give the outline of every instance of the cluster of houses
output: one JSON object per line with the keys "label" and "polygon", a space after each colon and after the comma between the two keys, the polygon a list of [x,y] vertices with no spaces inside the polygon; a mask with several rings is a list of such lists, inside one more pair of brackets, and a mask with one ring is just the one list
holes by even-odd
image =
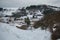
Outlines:
{"label": "cluster of houses", "polygon": [[26,19],[28,17],[30,21],[31,26],[33,26],[34,22],[38,21],[39,20],[43,17],[43,14],[41,14],[40,10],[26,10],[27,15],[23,14],[25,15],[21,14],[26,11],[25,10],[21,11],[23,10],[17,10],[16,13],[17,11],[17,15],[19,11],[21,15],[24,15],[18,18],[12,17],[13,16],[5,17],[0,17],[0,22],[9,23],[13,23],[17,26],[26,25],[25,21],[25,17]]}

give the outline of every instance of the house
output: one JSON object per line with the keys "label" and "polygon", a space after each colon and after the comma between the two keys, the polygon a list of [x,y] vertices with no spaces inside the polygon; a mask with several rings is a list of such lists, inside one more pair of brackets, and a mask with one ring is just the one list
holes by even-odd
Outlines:
{"label": "house", "polygon": [[13,23],[14,22],[14,18],[16,17],[9,17],[8,20],[8,22],[12,22]]}
{"label": "house", "polygon": [[14,20],[14,17],[2,17],[2,21],[6,23],[8,22],[12,22],[13,24]]}
{"label": "house", "polygon": [[[24,19],[27,18],[24,16],[24,17],[16,18],[16,20],[13,22],[22,25],[26,24]],[[25,18],[24,18],[25,17]]]}
{"label": "house", "polygon": [[27,25],[25,22],[24,17],[20,17],[22,18],[16,18],[16,20],[14,22],[16,27],[21,27],[23,25]]}
{"label": "house", "polygon": [[29,15],[28,13],[27,17],[30,19],[34,18],[33,17],[33,15]]}
{"label": "house", "polygon": [[4,16],[3,11],[0,11],[0,16],[3,17]]}

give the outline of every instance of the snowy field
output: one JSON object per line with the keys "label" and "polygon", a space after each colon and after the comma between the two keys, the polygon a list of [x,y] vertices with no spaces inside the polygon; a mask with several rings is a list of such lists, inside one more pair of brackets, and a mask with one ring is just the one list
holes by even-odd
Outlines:
{"label": "snowy field", "polygon": [[8,24],[4,23],[0,23],[0,40],[51,40],[50,35],[51,37],[51,33],[47,30],[36,29],[34,30],[24,30],[16,28],[15,25]]}

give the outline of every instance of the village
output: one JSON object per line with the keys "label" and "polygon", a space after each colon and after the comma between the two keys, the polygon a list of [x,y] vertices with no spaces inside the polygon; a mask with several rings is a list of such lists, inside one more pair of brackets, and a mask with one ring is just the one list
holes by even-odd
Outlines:
{"label": "village", "polygon": [[[20,28],[20,27],[24,27],[22,29],[27,29],[28,26],[32,27],[34,25],[35,22],[39,20],[43,17],[43,14],[41,14],[40,10],[34,10],[33,8],[32,10],[27,10],[23,8],[22,9],[18,9],[14,11],[14,10],[12,10],[10,9],[7,11],[6,9],[4,12],[1,11],[1,15],[4,15],[0,17],[0,22],[16,25],[15,26]],[[5,13],[5,16],[4,13]],[[8,11],[10,11],[8,12]],[[11,14],[9,15],[9,14]],[[9,13],[10,12],[10,13]],[[7,14],[7,15],[6,14]]]}

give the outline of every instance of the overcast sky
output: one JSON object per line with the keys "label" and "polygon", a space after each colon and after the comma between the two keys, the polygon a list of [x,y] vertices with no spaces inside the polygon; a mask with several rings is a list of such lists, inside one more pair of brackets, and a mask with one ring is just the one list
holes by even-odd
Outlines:
{"label": "overcast sky", "polygon": [[35,5],[46,4],[50,5],[59,6],[60,8],[60,0],[0,0],[0,7],[25,7],[31,5]]}

